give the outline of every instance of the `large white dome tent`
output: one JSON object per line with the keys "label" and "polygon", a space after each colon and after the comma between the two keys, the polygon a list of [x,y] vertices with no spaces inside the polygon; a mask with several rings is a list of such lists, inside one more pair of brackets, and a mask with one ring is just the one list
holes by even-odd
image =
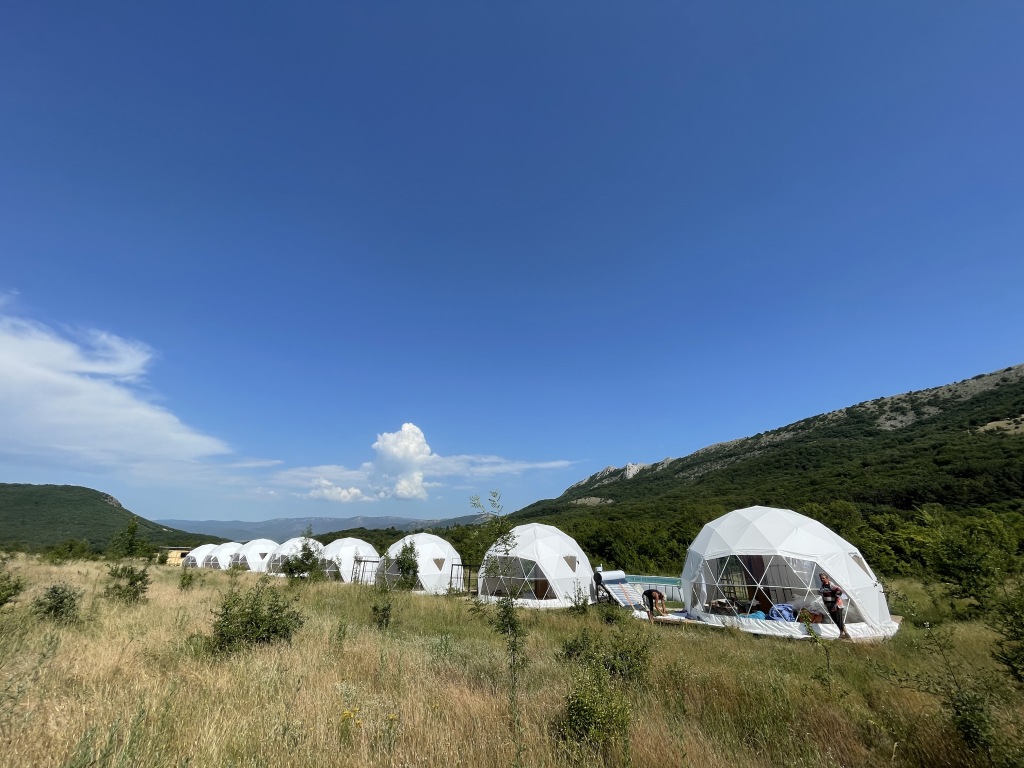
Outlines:
{"label": "large white dome tent", "polygon": [[182,564],[182,568],[198,568],[202,567],[206,556],[209,552],[216,548],[217,544],[205,544],[191,550],[183,559]]}
{"label": "large white dome tent", "polygon": [[[328,543],[320,554],[320,559],[324,562],[326,575],[330,579],[335,579],[345,582],[353,581],[354,566],[357,560],[364,562],[371,561],[376,565],[380,558],[379,554],[372,545],[361,539],[350,537],[344,537]],[[365,580],[363,569],[359,568],[354,580]],[[372,584],[373,578],[372,573],[368,581]]]}
{"label": "large white dome tent", "polygon": [[427,533],[416,533],[404,537],[389,547],[378,568],[377,577],[385,579],[392,584],[400,577],[396,560],[404,546],[408,543],[414,544],[419,572],[415,589],[433,594],[446,594],[451,583],[453,566],[461,567],[461,557],[450,543],[438,536]]}
{"label": "large white dome tent", "polygon": [[811,624],[817,634],[834,639],[839,635],[820,599],[820,573],[827,573],[846,595],[846,630],[853,638],[878,639],[892,636],[899,626],[891,619],[882,586],[857,548],[819,522],[791,510],[756,506],[736,510],[706,524],[689,547],[681,578],[683,596],[688,615],[713,624],[727,625],[758,634],[806,636],[806,625],[797,621],[773,621],[748,616],[757,610],[769,615],[772,607],[787,603],[796,611],[804,609],[822,616],[822,623]]}
{"label": "large white dome tent", "polygon": [[563,608],[573,606],[581,597],[589,602],[593,599],[593,572],[588,558],[575,540],[557,528],[549,525],[533,523],[515,527],[511,532],[513,544],[506,553],[496,542],[485,555],[478,579],[479,598],[488,601],[508,595],[515,597],[518,604],[524,607],[549,608]]}
{"label": "large white dome tent", "polygon": [[271,553],[268,558],[266,572],[275,575],[283,575],[282,565],[285,560],[301,555],[303,545],[307,544],[318,558],[323,549],[323,544],[313,538],[296,537],[287,540],[279,545]]}
{"label": "large white dome tent", "polygon": [[256,572],[265,572],[267,567],[271,553],[279,546],[277,542],[269,539],[257,539],[245,543],[231,555],[230,562],[231,567]]}
{"label": "large white dome tent", "polygon": [[242,547],[242,544],[237,542],[228,542],[216,546],[214,549],[209,551],[205,556],[201,567],[209,569],[226,570],[230,567],[232,554]]}

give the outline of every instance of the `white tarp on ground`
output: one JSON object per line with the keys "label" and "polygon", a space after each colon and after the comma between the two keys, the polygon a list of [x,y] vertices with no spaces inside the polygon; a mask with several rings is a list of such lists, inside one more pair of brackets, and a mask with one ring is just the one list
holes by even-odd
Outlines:
{"label": "white tarp on ground", "polygon": [[245,543],[236,552],[231,555],[230,566],[255,572],[265,572],[272,552],[279,546],[277,542],[267,539],[257,539]]}
{"label": "white tarp on ground", "polygon": [[214,550],[209,551],[204,558],[202,566],[204,568],[222,570],[226,570],[230,567],[231,557],[236,551],[242,547],[242,544],[237,542],[229,542],[215,546]]}
{"label": "white tarp on ground", "polygon": [[300,555],[304,544],[308,544],[314,555],[319,556],[323,549],[323,544],[313,538],[295,537],[280,544],[269,556],[266,573],[278,575],[282,574],[281,566],[284,560]]}
{"label": "white tarp on ground", "polygon": [[427,533],[418,533],[404,537],[390,546],[378,569],[377,578],[387,578],[389,583],[393,583],[400,577],[395,561],[405,544],[412,543],[416,550],[416,557],[419,570],[417,590],[435,594],[447,594],[451,581],[453,565],[461,567],[461,557],[451,544],[438,536]]}
{"label": "white tarp on ground", "polygon": [[578,600],[593,601],[593,572],[588,558],[575,540],[554,526],[534,523],[515,527],[511,532],[514,542],[507,553],[499,550],[497,544],[493,545],[485,555],[478,580],[479,597],[485,601],[511,594],[517,597],[517,604],[525,607],[546,608],[559,608],[570,607]]}
{"label": "white tarp on ground", "polygon": [[[321,552],[320,557],[324,564],[328,578],[349,582],[353,580],[353,567],[357,559],[379,561],[379,555],[375,548],[367,542],[358,538],[346,537],[328,543]],[[358,579],[362,574],[357,574]]]}
{"label": "white tarp on ground", "polygon": [[182,565],[183,568],[198,568],[202,567],[206,556],[209,552],[216,548],[216,544],[204,544],[192,550],[183,558]]}
{"label": "white tarp on ground", "polygon": [[807,636],[806,628],[801,622],[769,621],[742,615],[758,609],[767,613],[773,605],[786,604],[823,615],[823,623],[811,625],[821,637],[837,637],[838,631],[821,602],[819,576],[823,571],[846,593],[846,631],[854,638],[883,638],[893,635],[899,626],[891,619],[882,586],[857,548],[821,523],[790,510],[757,506],[736,510],[708,523],[689,547],[681,578],[684,601],[688,614],[714,624],[726,624],[760,634]]}

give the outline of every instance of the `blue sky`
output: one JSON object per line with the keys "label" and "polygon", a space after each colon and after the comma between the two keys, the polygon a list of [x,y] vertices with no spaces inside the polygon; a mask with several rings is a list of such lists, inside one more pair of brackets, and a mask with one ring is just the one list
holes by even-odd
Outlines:
{"label": "blue sky", "polygon": [[1024,150],[1024,8],[1018,3],[826,3],[588,2],[558,3],[121,3],[8,5],[0,20],[0,482],[75,483],[103,489],[144,517],[263,519],[284,516],[452,517],[470,512],[467,497],[501,488],[509,511],[546,497],[609,465],[657,461],[872,398],[935,386],[1024,362]]}

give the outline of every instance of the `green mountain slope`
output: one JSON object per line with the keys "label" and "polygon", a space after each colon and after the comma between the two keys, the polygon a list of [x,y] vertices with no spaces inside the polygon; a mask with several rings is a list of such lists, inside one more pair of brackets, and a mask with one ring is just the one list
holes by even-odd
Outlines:
{"label": "green mountain slope", "polygon": [[223,541],[219,538],[169,528],[134,515],[111,496],[92,489],[78,486],[54,485],[0,484],[0,548],[37,550],[72,539],[87,540],[93,549],[103,550],[116,533],[124,529],[133,518],[138,519],[138,535],[155,545],[178,546],[196,546],[202,543]]}
{"label": "green mountain slope", "polygon": [[689,456],[652,465],[609,468],[577,484],[556,499],[537,502],[515,513],[516,520],[549,522],[566,530],[598,561],[636,571],[678,572],[687,546],[705,522],[731,509],[757,504],[793,508],[825,522],[861,548],[883,573],[905,573],[936,567],[929,559],[947,526],[974,519],[993,529],[999,547],[1019,551],[1024,534],[1024,364],[943,387],[870,401],[747,438],[705,448]]}

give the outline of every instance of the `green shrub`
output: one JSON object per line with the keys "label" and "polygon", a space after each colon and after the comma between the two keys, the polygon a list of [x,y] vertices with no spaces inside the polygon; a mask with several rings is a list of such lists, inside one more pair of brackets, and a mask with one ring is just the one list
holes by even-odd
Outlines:
{"label": "green shrub", "polygon": [[59,582],[48,587],[44,594],[34,600],[31,605],[32,610],[38,617],[64,624],[73,624],[80,621],[81,600],[84,593],[63,582]]}
{"label": "green shrub", "polygon": [[650,667],[652,637],[645,625],[633,621],[634,626],[617,626],[610,636],[599,637],[585,627],[573,636],[564,641],[559,655],[562,660],[584,666],[594,666],[602,668],[610,677],[632,684],[641,684],[647,677]]}
{"label": "green shrub", "polygon": [[392,620],[393,606],[392,600],[389,593],[384,592],[380,598],[374,601],[371,607],[371,612],[374,618],[374,622],[378,629],[384,631],[388,629]]}
{"label": "green shrub", "polygon": [[281,564],[281,572],[288,578],[293,580],[300,579],[308,581],[321,581],[327,578],[323,563],[309,542],[309,536],[307,535],[301,546],[299,553],[284,559]]}
{"label": "green shrub", "polygon": [[410,541],[405,543],[395,559],[395,564],[398,570],[399,576],[398,580],[395,586],[399,589],[410,590],[415,589],[418,583],[418,564],[417,553],[414,542]]}
{"label": "green shrub", "polygon": [[148,572],[148,568],[139,568],[126,564],[108,565],[108,577],[110,582],[104,590],[103,597],[127,604],[134,604],[144,601],[151,582],[151,578]]}
{"label": "green shrub", "polygon": [[182,568],[178,586],[180,591],[185,592],[189,591],[201,581],[201,576],[197,570],[192,568]]}
{"label": "green shrub", "polygon": [[563,741],[580,743],[595,748],[604,748],[611,740],[623,740],[627,739],[630,720],[630,707],[623,692],[613,684],[606,670],[602,667],[594,665],[580,665],[574,670],[569,690],[564,700],[564,709],[555,724],[555,732]]}
{"label": "green shrub", "polygon": [[293,601],[286,600],[276,589],[269,587],[267,579],[262,579],[246,593],[233,586],[225,596],[220,607],[215,613],[212,641],[213,650],[221,653],[234,651],[247,647],[281,641],[290,641],[294,633],[306,622],[301,612],[293,606]]}
{"label": "green shrub", "polygon": [[8,560],[4,557],[0,557],[0,608],[15,599],[25,589],[25,583],[23,579],[9,571],[7,567]]}

